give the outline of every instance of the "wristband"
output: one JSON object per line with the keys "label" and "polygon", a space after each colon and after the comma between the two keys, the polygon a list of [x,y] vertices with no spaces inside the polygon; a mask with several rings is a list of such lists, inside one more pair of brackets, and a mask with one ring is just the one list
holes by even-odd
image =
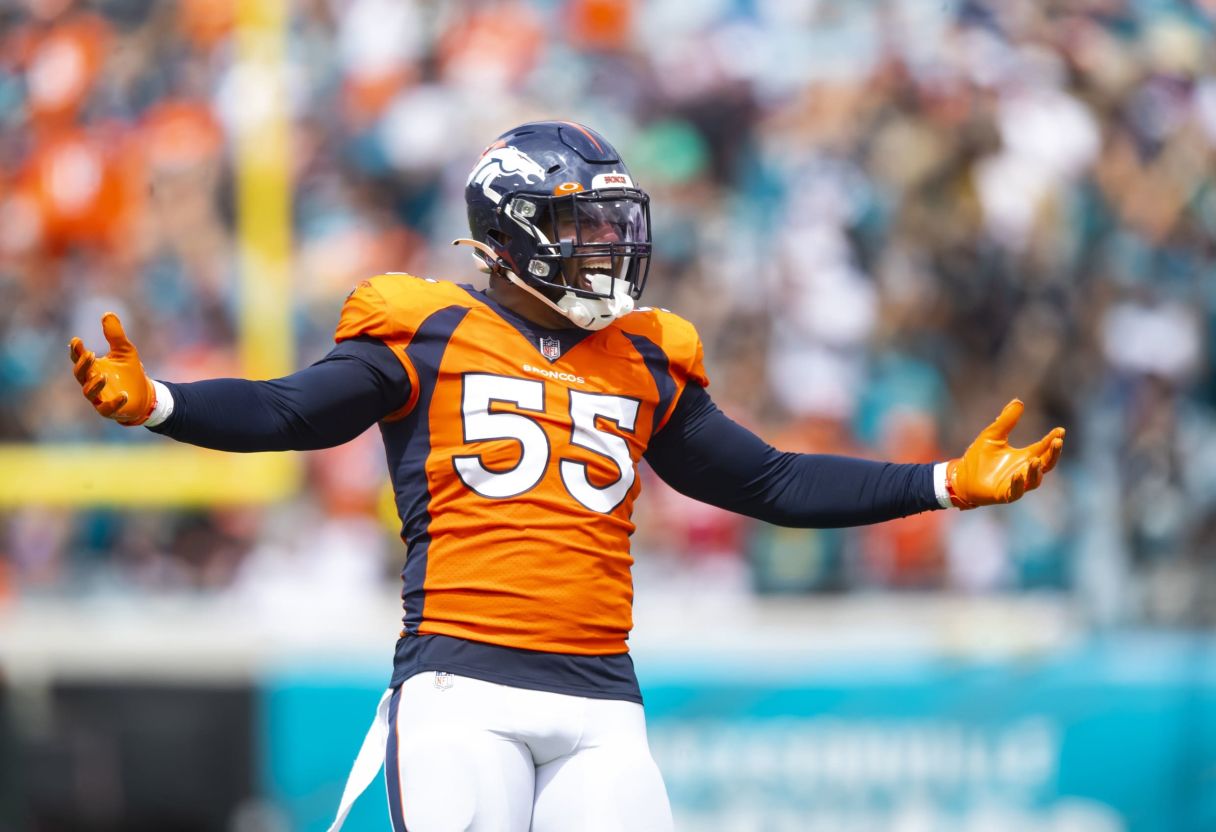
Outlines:
{"label": "wristband", "polygon": [[156,380],[151,380],[155,393],[155,404],[149,417],[143,422],[143,426],[150,428],[160,425],[172,414],[174,407],[173,397],[166,385]]}
{"label": "wristband", "polygon": [[947,476],[948,462],[942,462],[935,465],[933,471],[933,480],[936,497],[940,506],[945,509],[952,508],[954,504],[952,501]]}

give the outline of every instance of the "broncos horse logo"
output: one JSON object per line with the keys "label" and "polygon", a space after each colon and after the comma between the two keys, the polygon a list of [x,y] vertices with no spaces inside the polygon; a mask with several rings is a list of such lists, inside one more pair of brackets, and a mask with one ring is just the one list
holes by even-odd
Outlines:
{"label": "broncos horse logo", "polygon": [[518,149],[510,146],[503,146],[487,150],[471,173],[466,185],[475,183],[480,186],[487,197],[497,204],[501,201],[502,195],[491,188],[491,183],[501,177],[523,178],[524,183],[544,180],[545,172],[540,165]]}

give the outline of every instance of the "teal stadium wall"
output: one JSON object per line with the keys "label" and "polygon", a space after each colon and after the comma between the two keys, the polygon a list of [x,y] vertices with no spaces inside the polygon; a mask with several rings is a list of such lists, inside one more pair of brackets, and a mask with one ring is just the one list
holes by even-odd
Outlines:
{"label": "teal stadium wall", "polygon": [[[871,830],[914,821],[940,832],[979,828],[1054,830],[1058,832],[1197,832],[1216,829],[1216,640],[1209,636],[1130,634],[1094,639],[1052,654],[988,663],[952,660],[948,657],[866,656],[796,661],[725,655],[639,656],[652,748],[665,774],[679,830]],[[374,672],[332,676],[316,668],[295,668],[266,677],[263,690],[263,775],[267,794],[287,813],[292,829],[321,832],[328,824],[386,678]],[[381,778],[359,802],[346,827],[353,832],[385,829],[385,800]]]}

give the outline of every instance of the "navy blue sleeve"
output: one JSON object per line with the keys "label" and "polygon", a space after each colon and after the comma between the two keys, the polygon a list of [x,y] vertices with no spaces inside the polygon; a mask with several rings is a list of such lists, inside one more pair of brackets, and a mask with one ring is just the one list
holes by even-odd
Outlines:
{"label": "navy blue sleeve", "polygon": [[893,464],[840,456],[780,452],[723,414],[702,387],[689,384],[665,427],[652,440],[644,457],[659,476],[679,492],[704,502],[781,526],[825,528],[861,525],[879,522],[940,507],[933,487],[932,464]]}
{"label": "navy blue sleeve", "polygon": [[151,430],[187,443],[220,450],[244,452],[318,449],[343,444],[407,403],[411,387],[405,369],[388,346],[375,338],[363,337],[341,342],[320,361],[291,375],[265,382],[226,378],[179,384],[164,382],[173,396],[174,410],[165,422]]}

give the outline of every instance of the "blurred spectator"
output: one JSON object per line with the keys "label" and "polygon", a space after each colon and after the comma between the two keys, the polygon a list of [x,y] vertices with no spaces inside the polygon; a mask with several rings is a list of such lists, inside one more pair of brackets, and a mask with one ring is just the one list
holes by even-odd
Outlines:
{"label": "blurred spectator", "polygon": [[[360,277],[393,269],[476,283],[480,278],[446,242],[464,232],[462,188],[470,164],[489,137],[530,117],[586,119],[614,138],[653,197],[656,250],[646,302],[672,307],[699,325],[718,402],[785,448],[918,461],[952,456],[1016,394],[1029,404],[1015,442],[1062,421],[1071,440],[1051,489],[1006,512],[932,514],[869,530],[777,532],[691,504],[648,479],[635,540],[644,581],[700,569],[766,592],[912,587],[984,592],[1074,587],[1104,622],[1134,616],[1161,622],[1209,621],[1216,588],[1216,450],[1216,6],[1209,2],[970,0],[953,3],[610,3],[597,0],[475,0],[438,4],[406,0],[314,0],[292,5],[286,58],[291,119],[297,354],[312,361],[326,350],[342,297]],[[0,430],[3,441],[151,441],[87,417],[64,380],[67,334],[93,332],[103,308],[121,308],[155,374],[182,380],[237,372],[233,131],[248,108],[236,66],[234,1],[29,0],[0,10]],[[373,552],[350,572],[351,586],[393,571],[395,528],[368,535],[383,478],[373,441],[313,457],[306,494],[258,519],[240,512],[106,514],[23,508],[0,523],[0,579],[25,592],[128,583],[141,589],[242,587],[287,572],[286,561],[313,558],[312,575],[325,577],[332,562],[281,530],[281,517],[313,512],[309,538]],[[1096,477],[1119,505],[1103,510],[1086,497]],[[1124,560],[1135,586],[1118,584]]]}

